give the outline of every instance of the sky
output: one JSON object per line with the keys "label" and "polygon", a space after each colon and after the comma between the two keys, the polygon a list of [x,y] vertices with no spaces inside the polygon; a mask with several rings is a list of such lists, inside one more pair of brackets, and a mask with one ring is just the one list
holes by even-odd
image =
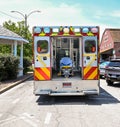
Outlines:
{"label": "sky", "polygon": [[[3,25],[4,22],[10,20],[13,22],[23,21],[24,17],[18,13],[11,13],[11,11],[18,11],[22,13],[24,15],[28,15],[27,19],[27,23],[29,26],[31,32],[33,26],[62,26],[60,25],[67,26],[99,26],[101,35],[106,28],[120,28],[120,0],[0,0],[0,25]],[[29,16],[30,13],[35,10],[39,10],[42,12],[40,13],[33,13]]]}

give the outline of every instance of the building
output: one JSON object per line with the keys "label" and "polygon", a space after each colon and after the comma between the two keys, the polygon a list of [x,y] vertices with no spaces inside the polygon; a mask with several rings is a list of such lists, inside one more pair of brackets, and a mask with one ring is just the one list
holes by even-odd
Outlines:
{"label": "building", "polygon": [[104,33],[103,33],[100,45],[100,51],[101,59],[104,60],[109,60],[111,58],[115,58],[119,57],[120,59],[120,29],[105,29]]}
{"label": "building", "polygon": [[7,29],[0,25],[0,44],[4,44],[11,45],[11,54],[13,54],[15,56],[19,55],[17,53],[17,48],[19,44],[20,46],[20,56],[19,54],[20,58],[20,62],[19,67],[18,77],[23,75],[23,44],[28,43],[29,43],[29,41],[23,38],[17,34]]}

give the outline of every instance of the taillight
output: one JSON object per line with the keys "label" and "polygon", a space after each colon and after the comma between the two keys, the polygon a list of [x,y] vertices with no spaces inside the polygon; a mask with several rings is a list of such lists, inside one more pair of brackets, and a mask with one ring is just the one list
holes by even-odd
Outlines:
{"label": "taillight", "polygon": [[105,72],[104,77],[105,78],[106,78],[107,74]]}
{"label": "taillight", "polygon": [[108,69],[110,67],[106,66],[105,69]]}
{"label": "taillight", "polygon": [[108,68],[108,66],[105,67],[105,72],[104,76],[106,79],[107,75],[106,71]]}

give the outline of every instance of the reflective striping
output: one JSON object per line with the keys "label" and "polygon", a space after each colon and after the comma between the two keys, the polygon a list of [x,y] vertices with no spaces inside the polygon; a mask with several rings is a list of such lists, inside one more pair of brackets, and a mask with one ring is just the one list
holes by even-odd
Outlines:
{"label": "reflective striping", "polygon": [[89,56],[90,57],[90,61],[87,62],[89,63],[87,63],[85,68],[84,66],[84,72],[83,70],[84,74],[83,79],[98,79],[98,67],[96,66],[93,67],[92,64],[96,61],[94,60],[98,58],[95,57],[98,57],[94,54],[84,54],[84,58],[85,57]]}
{"label": "reflective striping", "polygon": [[38,79],[35,74],[34,72],[34,80],[38,80]]}
{"label": "reflective striping", "polygon": [[40,54],[36,56],[41,57],[47,56],[45,57],[50,57],[50,54]]}
{"label": "reflective striping", "polygon": [[42,67],[46,67],[46,64],[45,63],[40,56],[37,56],[38,61],[44,66]]}
{"label": "reflective striping", "polygon": [[93,36],[95,35],[91,32],[87,33],[88,36]]}
{"label": "reflective striping", "polygon": [[41,36],[45,36],[46,35],[43,31],[38,35]]}
{"label": "reflective striping", "polygon": [[100,80],[99,74],[97,69],[97,75],[93,78],[99,80]]}
{"label": "reflective striping", "polygon": [[87,65],[87,66],[91,66],[92,64],[92,62],[93,64],[96,58],[96,56],[92,56],[92,60],[90,60],[90,61]]}
{"label": "reflective striping", "polygon": [[75,36],[81,36],[83,35],[79,33],[75,33]]}
{"label": "reflective striping", "polygon": [[46,73],[42,67],[42,69],[40,68],[36,70],[38,71],[40,75],[44,77],[45,78],[41,80],[44,80],[49,79],[48,75]]}
{"label": "reflective striping", "polygon": [[87,66],[89,67],[85,67],[84,70],[84,75],[86,75],[86,74],[91,68],[91,66]]}
{"label": "reflective striping", "polygon": [[39,73],[38,69],[35,69],[35,76],[37,79],[38,80],[44,80],[44,77]]}
{"label": "reflective striping", "polygon": [[89,74],[91,75],[87,78],[90,79],[95,79],[95,78],[97,74],[97,69],[96,67],[92,74]]}
{"label": "reflective striping", "polygon": [[44,74],[47,75],[49,78],[50,74],[50,69],[46,68],[41,68],[42,72],[46,73]]}
{"label": "reflective striping", "polygon": [[35,68],[35,80],[50,80],[50,68]]}
{"label": "reflective striping", "polygon": [[95,56],[97,54],[83,54],[83,56]]}
{"label": "reflective striping", "polygon": [[85,67],[84,70],[84,79],[98,79],[98,68],[96,67]]}
{"label": "reflective striping", "polygon": [[52,33],[51,36],[57,36],[59,34],[57,33]]}
{"label": "reflective striping", "polygon": [[64,33],[63,36],[69,36],[71,34],[67,33]]}
{"label": "reflective striping", "polygon": [[[88,79],[89,76],[92,75],[92,74],[95,69],[96,68],[91,67],[86,73],[85,75],[84,73],[84,77]],[[87,67],[86,66],[86,68],[87,68]]]}

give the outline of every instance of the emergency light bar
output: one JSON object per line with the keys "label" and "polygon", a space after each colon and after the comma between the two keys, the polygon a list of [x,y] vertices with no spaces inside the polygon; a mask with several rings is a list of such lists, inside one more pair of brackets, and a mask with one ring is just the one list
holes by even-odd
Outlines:
{"label": "emergency light bar", "polygon": [[80,28],[74,28],[74,32],[76,33],[80,32]]}
{"label": "emergency light bar", "polygon": [[40,34],[38,33],[42,33],[41,36],[43,35],[46,36],[45,34],[49,34],[49,37],[51,35],[52,37],[52,34],[56,33],[56,37],[58,35],[69,34],[70,35],[79,34],[77,33],[81,34],[84,33],[82,34],[86,34],[90,33],[95,34],[99,32],[98,29],[100,29],[96,26],[97,27],[92,27],[88,26],[87,28],[87,26],[83,27],[77,26],[79,27],[75,26],[66,26],[68,27],[64,26],[55,26],[57,27],[53,26],[55,27],[49,26],[47,27],[34,27],[33,29],[33,33]]}
{"label": "emergency light bar", "polygon": [[56,33],[60,32],[59,31],[59,29],[57,28],[53,28],[52,31]]}

